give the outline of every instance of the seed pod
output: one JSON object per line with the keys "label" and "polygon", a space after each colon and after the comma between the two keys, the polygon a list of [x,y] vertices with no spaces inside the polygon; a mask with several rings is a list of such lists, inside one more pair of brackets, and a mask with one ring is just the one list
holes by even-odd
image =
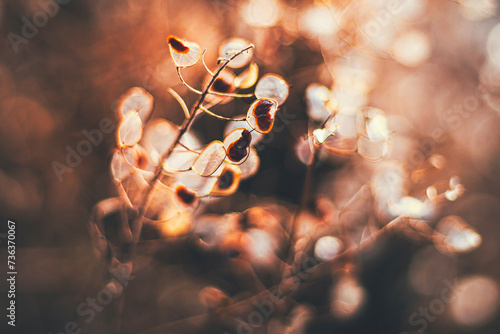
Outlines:
{"label": "seed pod", "polygon": [[258,98],[267,98],[275,100],[279,105],[283,104],[287,98],[289,93],[289,88],[287,83],[281,76],[274,74],[267,74],[261,78],[257,84],[255,91],[255,96]]}
{"label": "seed pod", "polygon": [[237,189],[239,185],[241,173],[237,165],[226,164],[221,174],[218,178],[216,183],[210,195],[217,196],[227,196],[233,194]]}
{"label": "seed pod", "polygon": [[226,150],[226,160],[233,164],[240,164],[244,162],[248,156],[250,151],[250,146],[252,137],[251,132],[244,128],[237,128],[226,136],[223,143]]}
{"label": "seed pod", "polygon": [[261,133],[268,133],[271,131],[274,124],[276,113],[278,107],[278,103],[274,100],[266,98],[262,98],[257,100],[252,104],[248,110],[247,115],[247,121],[250,126],[257,131]]}
{"label": "seed pod", "polygon": [[213,174],[219,167],[223,163],[226,156],[224,145],[219,141],[214,141],[207,146],[198,157],[194,163],[192,169],[201,176],[209,176]]}
{"label": "seed pod", "polygon": [[177,67],[187,67],[195,65],[201,58],[201,50],[199,46],[195,43],[190,42],[182,40],[172,35],[169,35],[167,40],[172,58],[174,62]]}

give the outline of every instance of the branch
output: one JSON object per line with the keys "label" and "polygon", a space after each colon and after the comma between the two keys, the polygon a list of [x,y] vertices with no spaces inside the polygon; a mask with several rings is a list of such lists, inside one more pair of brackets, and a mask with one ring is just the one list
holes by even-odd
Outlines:
{"label": "branch", "polygon": [[[190,117],[186,119],[180,128],[180,130],[173,144],[168,151],[164,153],[160,159],[153,176],[138,208],[136,217],[132,222],[132,232],[134,243],[134,250],[139,239],[142,228],[142,218],[144,217],[147,207],[152,195],[154,187],[161,174],[165,160],[169,157],[171,153],[178,144],[183,135],[187,132],[194,121],[206,98],[209,93],[209,90],[212,85],[229,63],[244,52],[248,51],[249,49],[253,48],[253,44],[248,47],[241,50],[226,61],[223,62],[214,74],[209,82],[206,86],[198,100],[189,113]],[[180,73],[180,69],[176,68],[180,78],[184,82]]]}

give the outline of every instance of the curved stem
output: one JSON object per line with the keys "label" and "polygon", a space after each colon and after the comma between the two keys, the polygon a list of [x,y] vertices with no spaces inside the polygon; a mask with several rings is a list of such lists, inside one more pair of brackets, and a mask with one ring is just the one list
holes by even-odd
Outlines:
{"label": "curved stem", "polygon": [[186,118],[190,118],[189,111],[185,102],[182,98],[176,91],[169,87],[168,86],[167,90],[177,101],[180,105],[184,113]]}
{"label": "curved stem", "polygon": [[243,98],[247,98],[252,97],[255,95],[252,93],[245,94],[233,93],[225,93],[210,91],[209,94],[212,95],[228,97]]}
{"label": "curved stem", "polygon": [[202,154],[201,153],[195,150],[190,148],[186,145],[179,141],[178,145],[179,145],[188,151],[192,153],[194,153],[198,155]]}
{"label": "curved stem", "polygon": [[214,76],[214,73],[210,70],[206,64],[204,57],[207,50],[208,49],[204,49],[203,53],[202,51],[202,55],[201,57],[202,63],[206,71],[212,76]]}
{"label": "curved stem", "polygon": [[212,112],[213,111],[211,111],[203,106],[199,106],[201,110],[209,115],[222,120],[231,121],[246,121],[246,118],[235,118],[225,117]]}
{"label": "curved stem", "polygon": [[194,88],[187,83],[182,76],[181,71],[180,72],[181,68],[179,67],[176,68],[179,78],[184,85],[190,90],[199,95],[201,95],[204,93]]}
{"label": "curved stem", "polygon": [[[245,94],[233,93],[227,93],[217,92],[210,90],[209,90],[208,94],[211,95],[221,96],[225,97],[246,98],[252,97],[255,95],[252,93]],[[182,68],[178,67],[177,68],[177,72],[180,79],[183,84],[190,90],[195,93],[199,95],[203,95],[203,92],[198,90],[187,83],[182,76],[180,69]]]}

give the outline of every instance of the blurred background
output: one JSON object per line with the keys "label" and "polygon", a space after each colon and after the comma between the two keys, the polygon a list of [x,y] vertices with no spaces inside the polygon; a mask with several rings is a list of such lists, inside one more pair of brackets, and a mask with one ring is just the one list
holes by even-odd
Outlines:
{"label": "blurred background", "polygon": [[[0,238],[1,272],[7,273],[6,235],[8,218],[16,222],[17,307],[16,328],[10,327],[2,314],[1,333],[156,333],[500,333],[500,251],[498,241],[500,237],[500,33],[498,0],[365,0],[347,1],[237,0],[189,1],[151,0],[63,0],[0,0]],[[191,106],[197,98],[179,83],[165,38],[172,34],[206,47],[206,62],[215,68],[221,42],[231,37],[242,37],[255,44],[255,59],[262,73],[279,73],[290,85],[290,92],[273,129],[259,144],[260,167],[256,176],[242,182],[236,195],[206,204],[195,220],[194,236],[183,238],[156,238],[157,230],[140,243],[131,280],[123,296],[89,313],[88,298],[96,298],[105,285],[104,260],[95,250],[89,223],[92,207],[101,200],[117,195],[108,167],[115,144],[114,132],[102,130],[116,127],[114,108],[121,94],[133,86],[145,87],[155,98],[155,117],[163,117],[180,125],[184,113],[166,89],[172,86]],[[393,232],[357,257],[304,284],[265,322],[249,326],[251,310],[243,309],[231,314],[216,311],[210,304],[245,299],[276,283],[269,263],[253,259],[251,249],[242,260],[226,249],[229,241],[212,249],[201,247],[196,232],[206,219],[236,219],[222,215],[255,209],[239,218],[272,234],[272,225],[290,218],[301,198],[306,167],[296,152],[309,128],[306,88],[315,82],[325,86],[345,115],[367,104],[385,110],[392,135],[390,152],[381,163],[368,162],[357,156],[346,158],[324,154],[314,170],[306,217],[302,217],[300,233],[318,238],[338,229],[337,213],[341,207],[356,215],[355,223],[386,225],[373,203],[378,191],[363,188],[380,169],[405,170],[405,189],[416,198],[428,187],[458,175],[466,190],[465,195],[440,207],[430,220],[432,225],[446,217],[457,216],[475,229],[482,238],[480,247],[464,255],[446,254],[426,239]],[[203,143],[222,137],[225,122],[205,117],[192,128]],[[87,139],[85,133],[101,128],[102,140],[79,159],[66,157]],[[251,100],[242,99],[218,107],[221,115],[245,114]],[[198,88],[206,76],[202,66],[185,69],[185,79]],[[431,155],[447,162],[435,171],[426,168]],[[5,278],[0,285],[3,311],[7,305]],[[391,193],[393,185],[384,181],[380,187]],[[249,240],[261,240],[260,236],[250,235]]]}

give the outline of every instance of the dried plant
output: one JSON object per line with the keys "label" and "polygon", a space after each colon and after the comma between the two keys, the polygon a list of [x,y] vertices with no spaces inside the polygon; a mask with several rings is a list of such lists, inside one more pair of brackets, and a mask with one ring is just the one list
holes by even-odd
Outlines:
{"label": "dried plant", "polygon": [[[98,243],[109,260],[108,271],[119,270],[131,274],[134,254],[144,223],[159,228],[169,236],[178,237],[189,231],[193,214],[203,200],[230,195],[235,192],[241,179],[250,178],[257,170],[260,162],[257,152],[252,146],[258,142],[259,134],[266,134],[272,130],[278,108],[288,97],[288,84],[279,75],[267,74],[258,81],[258,66],[252,62],[253,45],[242,39],[230,39],[222,47],[217,69],[213,71],[206,65],[203,52],[197,44],[169,35],[167,42],[180,80],[189,90],[199,95],[197,102],[189,110],[181,96],[169,87],[169,91],[179,103],[186,118],[182,125],[177,126],[167,120],[159,118],[151,120],[154,107],[153,97],[143,88],[136,87],[129,90],[122,96],[116,110],[119,125],[116,132],[117,146],[109,166],[120,197],[104,200],[96,205],[93,222]],[[201,148],[189,131],[191,126],[203,114],[237,124],[221,141],[216,140]],[[258,98],[250,106],[245,117],[225,117],[211,110],[218,104],[227,103],[234,98],[249,98],[254,97]],[[202,90],[191,87],[184,79],[181,73],[183,68],[193,66],[201,61],[210,78]],[[106,217],[116,212],[120,213],[120,226],[111,232],[103,224]],[[239,68],[249,65],[238,77],[226,68]],[[256,84],[255,93],[241,94],[237,90],[250,88]],[[113,286],[114,291],[124,288]]]}
{"label": "dried plant", "polygon": [[[296,145],[297,156],[307,166],[301,200],[293,206],[271,202],[247,208],[242,212],[228,212],[220,216],[197,209],[216,198],[235,194],[241,180],[252,177],[259,168],[259,157],[254,147],[262,136],[272,130],[277,113],[289,94],[289,84],[277,74],[266,74],[259,79],[259,67],[252,59],[254,45],[241,38],[229,39],[221,46],[217,69],[211,70],[204,60],[205,52],[195,43],[169,35],[167,42],[180,81],[189,91],[198,95],[197,102],[189,109],[182,97],[170,87],[167,91],[177,100],[186,117],[180,127],[164,119],[153,117],[154,98],[143,88],[132,88],[123,95],[117,108],[117,147],[111,161],[111,171],[119,197],[106,200],[96,205],[93,223],[97,244],[109,260],[107,272],[121,270],[131,275],[136,251],[145,227],[154,231],[160,241],[192,237],[199,248],[230,260],[233,274],[249,275],[251,281],[240,294],[230,293],[225,286],[208,285],[199,291],[199,302],[211,311],[205,317],[241,332],[241,326],[257,327],[250,318],[257,307],[269,331],[301,333],[313,312],[307,304],[301,305],[293,297],[300,284],[327,278],[330,314],[340,319],[352,319],[362,308],[368,295],[359,276],[362,271],[361,256],[380,242],[387,234],[394,232],[416,243],[433,243],[442,254],[463,254],[476,249],[481,243],[481,236],[460,217],[443,215],[447,203],[455,201],[466,192],[459,178],[444,171],[446,156],[431,153],[414,165],[399,162],[391,156],[394,130],[386,112],[367,103],[377,77],[372,68],[373,53],[382,52],[377,45],[372,49],[356,45],[364,30],[346,19],[354,15],[355,7],[348,5],[343,10],[344,19],[338,27],[331,27],[339,36],[338,48],[328,48],[325,42],[320,39],[320,50],[332,83],[331,89],[320,83],[310,83],[305,91],[309,132]],[[365,159],[364,182],[337,202],[326,196],[310,196],[312,188],[324,181],[315,179],[315,167],[323,161],[357,159]],[[202,145],[190,132],[191,125],[203,114],[229,123],[224,138]],[[217,105],[228,103],[235,98],[252,99],[245,116],[224,116],[214,111]],[[182,74],[182,69],[199,64],[205,69],[207,78],[201,90],[187,83]],[[414,67],[425,61],[426,54],[414,57],[394,51],[397,62]],[[307,34],[312,40],[324,32],[306,17]],[[120,218],[113,230],[105,226],[109,216],[118,213]],[[318,5],[312,17],[332,9]],[[124,291],[115,281],[107,284],[114,291]],[[172,324],[165,324],[153,330],[170,330]],[[237,69],[240,73],[236,76],[229,68]],[[253,94],[244,92],[255,86]]]}

